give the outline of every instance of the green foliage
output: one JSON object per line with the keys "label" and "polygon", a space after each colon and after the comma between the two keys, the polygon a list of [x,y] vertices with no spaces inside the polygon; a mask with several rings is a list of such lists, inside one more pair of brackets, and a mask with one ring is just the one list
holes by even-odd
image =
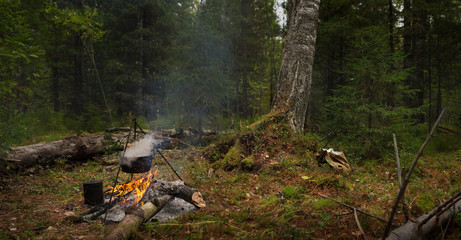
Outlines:
{"label": "green foliage", "polygon": [[2,35],[0,38],[0,115],[0,121],[5,122],[9,121],[19,110],[24,108],[29,105],[32,98],[34,97],[33,86],[40,83],[41,78],[45,77],[46,73],[43,67],[42,59],[44,52],[40,46],[38,40],[33,37],[35,31],[31,27],[27,17],[31,13],[27,10],[23,10],[23,3],[19,1],[2,0],[0,3],[0,15],[3,19],[0,23],[0,31]]}
{"label": "green foliage", "polygon": [[65,30],[64,35],[69,37],[73,34],[77,34],[83,41],[91,40],[89,41],[96,41],[102,38],[105,32],[101,30],[102,25],[97,19],[98,13],[96,8],[92,8],[88,6],[84,7],[83,11],[80,11],[73,9],[66,8],[64,9],[59,8],[55,2],[47,1],[45,7],[42,11],[53,24],[58,25],[64,30]]}
{"label": "green foliage", "polygon": [[399,132],[409,126],[410,122],[408,120],[412,113],[408,108],[403,107],[401,97],[405,89],[403,82],[406,76],[406,71],[393,69],[402,59],[401,55],[388,53],[384,39],[384,29],[380,27],[370,27],[355,31],[353,41],[354,53],[350,55],[346,66],[347,80],[344,85],[340,85],[337,89],[333,90],[333,96],[329,98],[329,102],[326,106],[328,121],[324,124],[327,130],[338,134],[337,139],[348,146],[348,156],[355,158],[363,157],[370,158],[382,156],[389,148],[389,143],[393,132]]}

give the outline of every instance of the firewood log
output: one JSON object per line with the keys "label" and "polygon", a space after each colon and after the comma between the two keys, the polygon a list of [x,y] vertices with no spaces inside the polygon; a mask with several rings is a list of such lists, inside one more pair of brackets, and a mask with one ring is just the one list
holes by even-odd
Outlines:
{"label": "firewood log", "polygon": [[184,184],[184,182],[178,180],[178,181],[171,182],[159,180],[154,184],[154,189],[157,189],[163,194],[171,195],[184,200],[190,203],[199,208],[202,208],[206,206],[206,204],[200,192],[193,188]]}
{"label": "firewood log", "polygon": [[134,209],[128,212],[123,221],[118,224],[108,235],[106,235],[104,239],[109,240],[116,240],[129,239],[133,233],[141,224],[149,219],[160,211],[173,197],[166,195],[156,199],[152,202],[145,203],[142,207]]}

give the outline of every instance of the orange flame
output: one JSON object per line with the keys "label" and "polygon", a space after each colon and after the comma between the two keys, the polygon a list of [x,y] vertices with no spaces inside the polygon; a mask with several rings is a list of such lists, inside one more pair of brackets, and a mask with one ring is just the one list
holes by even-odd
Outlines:
{"label": "orange flame", "polygon": [[146,175],[142,177],[138,177],[136,173],[134,179],[127,183],[118,185],[115,186],[115,191],[112,186],[108,186],[106,192],[106,193],[114,191],[116,197],[124,197],[123,203],[127,201],[126,197],[132,192],[136,198],[133,204],[134,205],[138,203],[142,198],[147,190],[150,184],[157,174],[158,173],[158,169],[156,169],[152,174],[152,170]]}

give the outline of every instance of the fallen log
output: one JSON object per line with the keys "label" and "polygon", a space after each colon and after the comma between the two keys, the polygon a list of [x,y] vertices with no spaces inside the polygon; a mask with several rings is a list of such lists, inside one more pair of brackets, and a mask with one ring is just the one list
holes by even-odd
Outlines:
{"label": "fallen log", "polygon": [[105,135],[98,135],[96,136],[73,136],[61,140],[45,143],[15,147],[12,148],[13,152],[8,154],[5,160],[13,163],[20,167],[27,168],[32,166],[38,163],[43,164],[47,164],[51,163],[58,158],[66,158],[70,160],[75,160],[88,158],[104,152]]}
{"label": "fallen log", "polygon": [[130,127],[113,127],[115,128],[110,128],[105,130],[105,132],[109,133],[118,132],[128,132],[132,130]]}
{"label": "fallen log", "polygon": [[449,220],[455,212],[456,213],[461,212],[461,197],[459,193],[457,195],[443,203],[435,209],[419,217],[414,221],[409,221],[402,226],[392,231],[386,239],[389,240],[416,239],[420,239],[424,236],[436,229]]}
{"label": "fallen log", "polygon": [[141,224],[149,219],[161,210],[168,202],[174,198],[174,197],[166,195],[161,197],[154,200],[155,201],[145,203],[142,207],[131,210],[125,217],[122,222],[121,222],[103,239],[110,240],[114,240],[129,239],[133,233]]}

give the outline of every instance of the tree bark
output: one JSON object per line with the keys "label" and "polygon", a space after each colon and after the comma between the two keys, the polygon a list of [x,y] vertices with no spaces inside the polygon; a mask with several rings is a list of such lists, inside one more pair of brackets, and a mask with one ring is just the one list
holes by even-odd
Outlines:
{"label": "tree bark", "polygon": [[[73,110],[76,115],[80,115],[83,110],[83,52],[83,43],[81,37],[78,32],[73,33],[74,55],[74,71],[73,88],[74,86],[73,93],[72,104]],[[76,0],[75,3],[77,9],[82,10],[84,6],[84,0]]]}
{"label": "tree bark", "polygon": [[249,26],[248,22],[250,2],[247,0],[241,0],[241,10],[242,18],[241,22],[242,40],[241,52],[242,56],[242,63],[239,64],[242,66],[242,102],[243,118],[247,118],[249,114],[248,97],[249,86],[248,79],[248,68],[247,63],[249,59],[248,46],[248,30]]}
{"label": "tree bark", "polygon": [[75,49],[74,58],[74,72],[73,89],[73,93],[72,104],[73,110],[76,115],[80,115],[82,113],[83,109],[82,97],[83,85],[83,68],[82,45],[82,41],[77,33],[75,33],[74,36],[74,51]]}
{"label": "tree bark", "polygon": [[[412,50],[412,37],[413,39],[412,32],[412,24],[411,17],[412,19],[411,5],[411,1],[409,0],[404,0],[403,19],[404,28],[403,39],[404,39],[403,44],[403,48],[405,56],[404,61],[404,69],[408,69],[412,67],[413,67],[413,63],[412,59],[413,59],[411,48]],[[407,86],[411,86],[411,75],[407,76],[406,82]],[[409,106],[410,104],[410,97],[406,97],[405,100],[406,105]]]}
{"label": "tree bark", "polygon": [[149,219],[161,210],[173,197],[169,196],[163,196],[151,202],[148,202],[141,207],[133,210],[128,214],[125,217],[122,222],[121,222],[103,239],[110,240],[129,239],[132,234],[141,224]]}
{"label": "tree bark", "polygon": [[282,55],[282,61],[279,78],[276,87],[276,93],[273,106],[272,111],[286,114],[291,129],[296,133],[303,133],[305,124],[306,113],[308,105],[311,87],[312,77],[312,71],[314,59],[320,0],[295,0],[293,3],[293,9],[290,18],[289,28]]}
{"label": "tree bark", "polygon": [[88,136],[84,137],[76,136],[71,137],[61,140],[45,143],[16,147],[12,148],[14,152],[8,155],[5,160],[15,162],[18,166],[27,168],[32,166],[37,163],[44,164],[50,163],[56,159],[61,157],[73,160],[89,158],[90,157],[104,152],[104,135],[100,135],[96,136]]}
{"label": "tree bark", "polygon": [[[416,13],[413,15],[415,19],[413,25],[414,41],[413,52],[414,54],[413,59],[415,70],[413,74],[412,81],[412,88],[418,91],[416,93],[413,100],[412,107],[419,107],[423,106],[424,102],[425,82],[424,78],[426,53],[425,52],[426,46],[427,24],[427,12],[424,8],[423,4],[417,1],[418,5],[414,3],[415,10],[412,12]],[[415,116],[418,123],[423,123],[425,115],[422,113]]]}
{"label": "tree bark", "polygon": [[55,112],[59,112],[60,110],[60,100],[59,96],[60,92],[59,75],[59,70],[57,64],[59,61],[57,57],[53,57],[53,63],[51,63],[51,71],[52,91],[52,96],[53,108]]}
{"label": "tree bark", "polygon": [[394,53],[394,33],[393,35],[394,29],[394,25],[393,8],[393,0],[389,0],[388,3],[388,14],[389,32],[389,44],[390,52],[393,53]]}

